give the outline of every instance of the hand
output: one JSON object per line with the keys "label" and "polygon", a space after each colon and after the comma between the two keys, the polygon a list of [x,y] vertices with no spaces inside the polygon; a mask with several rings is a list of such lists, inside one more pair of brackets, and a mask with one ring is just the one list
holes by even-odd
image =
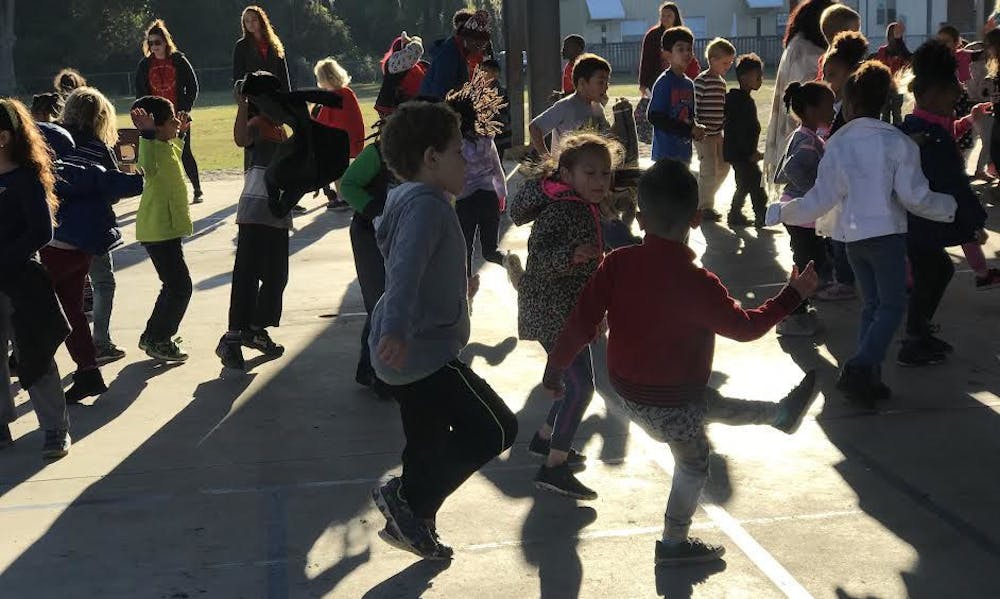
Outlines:
{"label": "hand", "polygon": [[819,280],[818,276],[815,270],[814,264],[811,260],[800,274],[797,266],[794,267],[789,279],[788,285],[797,291],[801,298],[804,299],[811,297],[818,288]]}
{"label": "hand", "polygon": [[565,390],[563,379],[563,372],[547,362],[543,377],[542,384],[544,388],[550,391],[553,397],[558,397],[564,394]]}
{"label": "hand", "polygon": [[470,301],[474,298],[478,291],[480,287],[480,277],[477,273],[468,279],[467,296]]}
{"label": "hand", "polygon": [[395,370],[401,370],[406,363],[408,347],[405,341],[393,335],[383,335],[380,340],[377,349],[377,353],[380,360],[387,365]]}
{"label": "hand", "polygon": [[574,251],[572,260],[574,265],[582,264],[590,261],[599,259],[602,255],[601,249],[595,244],[591,245],[582,245],[577,247]]}
{"label": "hand", "polygon": [[700,141],[704,139],[706,134],[706,129],[703,125],[699,124],[695,124],[692,129],[692,138],[696,141]]}
{"label": "hand", "polygon": [[190,128],[191,121],[190,116],[187,112],[182,111],[177,114],[177,116],[180,121],[179,133],[183,133],[187,132]]}
{"label": "hand", "polygon": [[751,161],[754,162],[758,162],[762,160],[763,160],[763,154],[759,151],[755,151],[751,156]]}
{"label": "hand", "polygon": [[130,112],[133,124],[141,131],[150,131],[155,130],[156,127],[154,117],[141,108],[136,108]]}
{"label": "hand", "polygon": [[980,245],[984,245],[987,241],[989,236],[985,229],[980,229],[974,232],[974,240]]}
{"label": "hand", "polygon": [[979,103],[973,106],[971,110],[971,114],[973,115],[973,118],[981,118],[991,113],[992,111],[992,103],[985,102],[983,103]]}

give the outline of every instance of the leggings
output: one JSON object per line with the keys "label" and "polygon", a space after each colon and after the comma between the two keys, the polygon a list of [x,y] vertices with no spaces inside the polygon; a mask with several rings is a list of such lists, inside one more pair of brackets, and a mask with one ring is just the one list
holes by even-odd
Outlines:
{"label": "leggings", "polygon": [[[572,440],[595,393],[594,373],[592,363],[592,351],[589,344],[578,354],[565,373],[564,378],[565,391],[563,397],[554,401],[545,421],[553,430],[549,448],[561,451],[569,451]],[[547,353],[551,351],[554,343],[543,343]]]}

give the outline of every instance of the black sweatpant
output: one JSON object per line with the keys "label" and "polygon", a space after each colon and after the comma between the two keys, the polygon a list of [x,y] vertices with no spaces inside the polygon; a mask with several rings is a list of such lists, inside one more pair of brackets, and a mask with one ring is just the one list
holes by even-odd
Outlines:
{"label": "black sweatpant", "polygon": [[385,271],[384,258],[379,249],[376,241],[374,224],[363,216],[354,214],[349,230],[357,276],[367,316],[362,332],[361,346],[356,378],[361,382],[371,380],[375,375],[371,362],[368,340],[371,328],[371,313],[384,291],[385,279]]}
{"label": "black sweatpant", "polygon": [[433,519],[446,498],[474,473],[513,444],[518,430],[516,417],[491,387],[465,364],[456,359],[424,379],[405,385],[392,387],[393,395],[399,403],[406,443],[402,458],[403,470],[402,478],[403,494],[417,518]]}
{"label": "black sweatpant", "polygon": [[191,130],[189,129],[184,137],[184,145],[182,151],[182,161],[183,167],[188,178],[191,182],[195,195],[201,192],[200,180],[197,162],[192,152],[191,145]]}
{"label": "black sweatpant", "polygon": [[910,292],[906,328],[907,335],[912,338],[922,338],[930,335],[930,324],[955,270],[951,259],[943,248],[924,248],[909,246],[907,251],[913,280],[913,285]]}
{"label": "black sweatpant", "polygon": [[240,224],[238,228],[237,247],[231,289],[228,330],[233,331],[248,330],[251,326],[257,328],[278,326],[282,310],[284,290],[287,284],[289,272],[289,233],[287,229],[255,224]]}
{"label": "black sweatpant", "polygon": [[192,293],[192,281],[183,254],[181,238],[143,244],[162,284],[151,315],[147,322],[143,337],[153,343],[168,341],[176,334],[188,306]]}
{"label": "black sweatpant", "polygon": [[467,270],[470,277],[473,273],[472,268],[476,230],[479,230],[480,245],[484,260],[501,265],[503,256],[498,250],[499,222],[500,218],[499,199],[494,191],[486,190],[477,190],[470,195],[456,202],[456,211],[465,237],[467,250]]}
{"label": "black sweatpant", "polygon": [[[826,265],[826,249],[824,239],[818,236],[813,228],[785,225],[786,230],[789,234],[794,263],[802,273],[810,261],[814,262],[814,267],[817,273],[822,273]],[[806,313],[809,305],[808,297],[792,312],[796,314]]]}
{"label": "black sweatpant", "polygon": [[762,173],[757,162],[747,161],[739,161],[731,163],[735,175],[736,189],[731,205],[730,214],[738,213],[742,211],[747,195],[750,196],[755,218],[759,220],[763,220],[768,200],[767,195],[762,185]]}

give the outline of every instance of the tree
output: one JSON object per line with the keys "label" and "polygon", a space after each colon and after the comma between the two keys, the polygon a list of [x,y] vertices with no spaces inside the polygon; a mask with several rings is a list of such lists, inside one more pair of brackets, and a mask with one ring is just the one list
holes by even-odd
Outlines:
{"label": "tree", "polygon": [[15,27],[15,0],[0,0],[0,93],[11,95],[16,91],[16,80],[14,62],[14,48],[16,40]]}

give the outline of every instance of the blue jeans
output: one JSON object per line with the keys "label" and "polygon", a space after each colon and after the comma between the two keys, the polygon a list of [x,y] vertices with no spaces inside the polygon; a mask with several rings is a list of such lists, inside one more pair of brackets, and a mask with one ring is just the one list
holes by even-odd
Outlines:
{"label": "blue jeans", "polygon": [[855,275],[848,257],[845,243],[830,239],[830,252],[833,259],[834,267],[834,280],[838,283],[850,286],[854,286],[855,282]]}
{"label": "blue jeans", "polygon": [[116,286],[112,256],[110,252],[94,256],[89,273],[93,290],[93,340],[99,351],[113,345],[110,333],[110,325]]}
{"label": "blue jeans", "polygon": [[[546,419],[546,424],[552,428],[550,448],[560,451],[569,451],[573,439],[582,421],[584,414],[595,394],[595,386],[591,346],[587,345],[581,350],[565,373],[564,378],[565,391],[561,398],[554,400]],[[548,354],[554,346],[548,343],[542,343]]]}
{"label": "blue jeans", "polygon": [[900,234],[872,238],[846,244],[846,253],[859,285],[864,303],[861,315],[857,353],[847,364],[877,369],[881,364],[904,315],[907,301],[906,290],[906,250],[905,235]]}

